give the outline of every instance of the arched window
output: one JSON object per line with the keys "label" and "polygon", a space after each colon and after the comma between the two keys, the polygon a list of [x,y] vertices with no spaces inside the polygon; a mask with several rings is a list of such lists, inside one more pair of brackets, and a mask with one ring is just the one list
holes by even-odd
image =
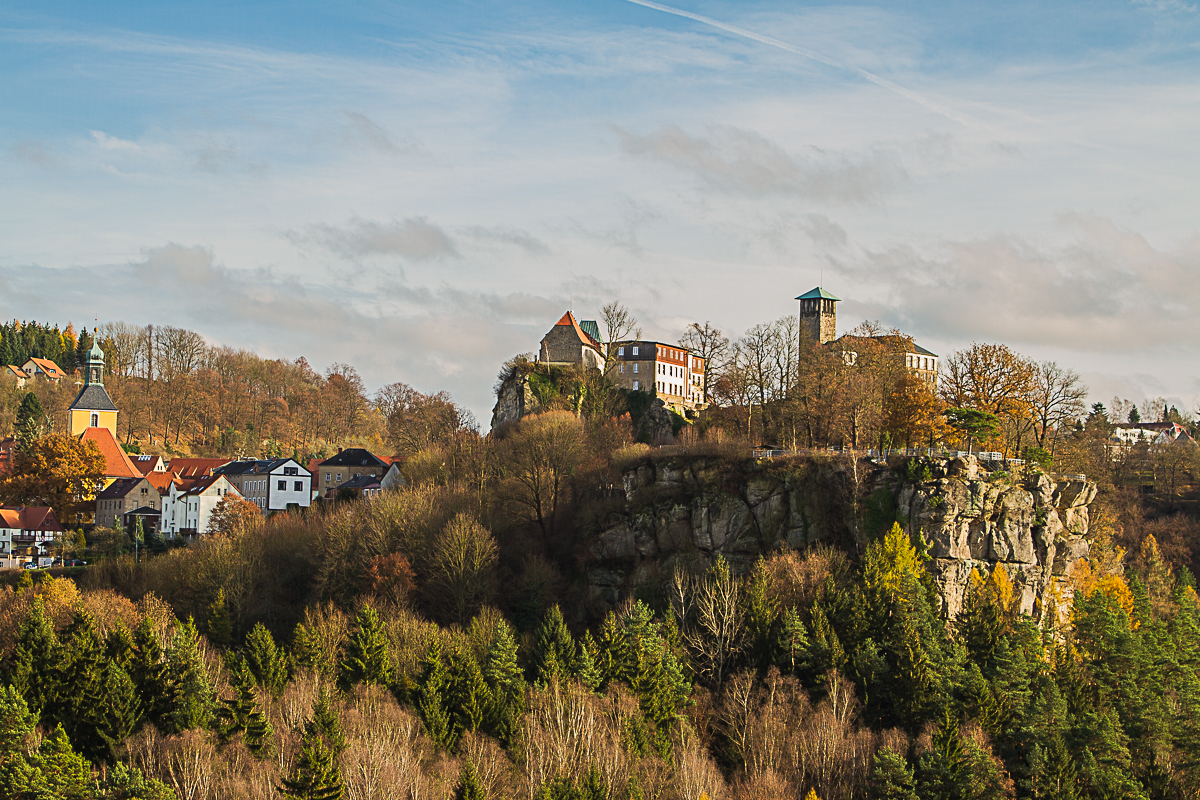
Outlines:
{"label": "arched window", "polygon": [[90,427],[99,427],[98,422],[98,413],[92,413],[91,418]]}

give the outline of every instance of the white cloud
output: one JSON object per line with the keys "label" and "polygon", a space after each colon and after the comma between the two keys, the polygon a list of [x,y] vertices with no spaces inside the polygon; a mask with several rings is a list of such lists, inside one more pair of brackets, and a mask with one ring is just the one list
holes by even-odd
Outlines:
{"label": "white cloud", "polygon": [[862,155],[830,152],[811,147],[807,156],[793,156],[777,144],[757,133],[727,126],[709,128],[707,136],[692,136],[673,124],[639,137],[616,127],[623,150],[631,155],[658,160],[689,172],[714,189],[757,196],[774,195],[795,195],[816,200],[850,203],[873,203],[907,181],[907,175],[895,153],[878,149]]}
{"label": "white cloud", "polygon": [[356,218],[341,226],[319,223],[306,227],[304,236],[290,235],[293,241],[300,243],[307,241],[314,242],[347,259],[358,259],[370,256],[395,255],[414,261],[426,261],[459,256],[454,243],[444,229],[429,222],[424,216],[401,220],[394,220],[384,223]]}

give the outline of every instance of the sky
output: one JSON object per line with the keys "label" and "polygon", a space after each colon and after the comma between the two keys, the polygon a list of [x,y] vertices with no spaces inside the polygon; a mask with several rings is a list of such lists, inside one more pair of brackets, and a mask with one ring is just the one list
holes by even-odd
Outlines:
{"label": "sky", "polygon": [[111,320],[191,328],[216,344],[253,349],[263,356],[355,365],[370,390],[400,380],[426,392],[447,390],[488,426],[495,375],[508,357],[537,349],[540,338],[569,307],[584,320],[615,299],[634,311],[648,340],[675,341],[691,321],[710,321],[733,339],[757,323],[796,313],[795,296],[819,284],[838,297],[842,332],[868,319],[899,328],[941,356],[978,342],[1002,342],[1030,357],[1080,371],[1095,400],[1161,397],[1194,414],[1200,393],[1200,9],[1185,0],[893,2],[843,5],[717,0],[517,0],[513,2],[66,2],[9,0],[0,7],[0,317],[77,324]]}

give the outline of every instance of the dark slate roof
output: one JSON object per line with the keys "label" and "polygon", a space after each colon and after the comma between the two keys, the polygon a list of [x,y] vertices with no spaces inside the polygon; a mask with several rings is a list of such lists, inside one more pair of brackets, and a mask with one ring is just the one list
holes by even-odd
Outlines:
{"label": "dark slate roof", "polygon": [[350,467],[373,466],[386,467],[386,463],[365,449],[361,448],[349,448],[322,462],[320,466],[343,466]]}
{"label": "dark slate roof", "polygon": [[135,487],[141,483],[144,478],[140,477],[136,478],[120,478],[116,480],[96,495],[96,499],[112,499],[123,498]]}
{"label": "dark slate roof", "polygon": [[70,407],[72,409],[94,410],[101,411],[118,411],[104,387],[98,384],[90,384],[84,386]]}
{"label": "dark slate roof", "polygon": [[807,299],[827,299],[836,301],[840,301],[840,298],[837,298],[820,287],[815,287],[815,288],[795,298],[796,300]]}
{"label": "dark slate roof", "polygon": [[919,355],[923,355],[928,356],[937,357],[937,355],[928,350],[913,342],[912,347],[912,351]]}
{"label": "dark slate roof", "polygon": [[231,462],[215,469],[212,474],[236,475],[249,474],[267,474],[292,459],[287,458],[277,458],[275,459],[251,459]]}
{"label": "dark slate roof", "polygon": [[369,488],[380,485],[380,479],[367,475],[359,475],[339,485],[336,489],[356,489]]}

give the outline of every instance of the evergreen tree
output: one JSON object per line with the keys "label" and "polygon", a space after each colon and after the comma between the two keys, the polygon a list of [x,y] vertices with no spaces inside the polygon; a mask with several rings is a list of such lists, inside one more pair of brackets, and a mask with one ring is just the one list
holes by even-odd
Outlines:
{"label": "evergreen tree", "polygon": [[535,679],[542,683],[549,683],[553,678],[563,681],[577,674],[578,668],[576,661],[576,645],[566,625],[558,605],[554,605],[547,610],[537,632],[534,653],[534,662]]}
{"label": "evergreen tree", "polygon": [[25,789],[29,796],[51,798],[55,800],[93,800],[95,793],[91,767],[86,758],[75,752],[61,723],[43,740],[30,764],[34,773]]}
{"label": "evergreen tree", "polygon": [[768,579],[763,560],[761,556],[749,576],[744,597],[745,610],[744,621],[747,641],[746,654],[750,667],[763,672],[770,666],[778,663],[783,650],[783,626],[777,603],[770,593]]}
{"label": "evergreen tree", "polygon": [[207,631],[209,641],[218,648],[225,649],[229,647],[232,642],[232,624],[227,606],[225,594],[223,588],[219,588],[216,597],[210,605],[208,610]]}
{"label": "evergreen tree", "polygon": [[40,598],[35,598],[28,614],[19,628],[13,652],[6,666],[5,678],[25,699],[33,713],[37,715],[57,701],[58,671],[60,660],[60,645]]}
{"label": "evergreen tree", "polygon": [[157,780],[146,778],[140,770],[118,761],[108,770],[101,788],[101,796],[107,800],[178,800],[174,790]]}
{"label": "evergreen tree", "polygon": [[299,757],[290,775],[283,780],[280,790],[286,797],[295,800],[341,800],[345,794],[339,760],[345,744],[336,715],[330,706],[328,694],[322,689],[314,706],[313,714],[305,726]]}
{"label": "evergreen tree", "polygon": [[600,771],[595,764],[591,764],[578,791],[580,800],[607,800],[608,794],[608,788]]}
{"label": "evergreen tree", "polygon": [[66,632],[67,638],[63,651],[59,676],[59,697],[50,717],[62,724],[67,734],[77,745],[83,755],[93,762],[104,760],[109,754],[109,743],[105,738],[107,705],[105,673],[105,660],[102,645],[90,614],[78,611]]}
{"label": "evergreen tree", "polygon": [[386,686],[391,683],[392,669],[387,644],[377,612],[369,605],[364,605],[358,612],[356,628],[349,641],[340,668],[340,682],[345,690],[359,683],[376,684]]}
{"label": "evergreen tree", "polygon": [[277,697],[284,689],[289,679],[286,653],[278,647],[271,633],[260,621],[255,625],[247,636],[244,649],[248,666],[258,685]]}
{"label": "evergreen tree", "polygon": [[48,427],[48,418],[37,396],[32,392],[28,392],[24,397],[17,411],[14,427],[14,432],[19,448],[27,451],[46,431]]}
{"label": "evergreen tree", "polygon": [[222,704],[219,714],[222,734],[226,739],[243,732],[246,745],[253,754],[261,758],[269,755],[273,736],[273,729],[258,702],[255,681],[246,657],[234,660],[231,684],[234,695]]}
{"label": "evergreen tree", "polygon": [[454,793],[454,800],[486,800],[487,796],[474,765],[468,758],[464,763],[460,776],[459,784]]}
{"label": "evergreen tree", "polygon": [[449,749],[454,744],[455,739],[451,722],[446,703],[446,693],[448,689],[448,676],[442,657],[441,643],[435,640],[430,646],[423,660],[421,674],[417,689],[417,707],[427,735],[436,747]]}
{"label": "evergreen tree", "polygon": [[150,619],[144,617],[133,634],[133,650],[128,666],[128,670],[146,719],[157,727],[163,728],[173,707],[173,693],[170,687],[166,660],[157,636],[154,631]]}
{"label": "evergreen tree", "polygon": [[125,671],[113,661],[108,661],[103,667],[101,717],[97,732],[107,747],[106,761],[115,762],[118,749],[127,737],[134,732],[142,718],[141,708],[133,682]]}
{"label": "evergreen tree", "polygon": [[915,789],[916,784],[913,772],[903,757],[889,748],[885,747],[877,751],[874,756],[867,796],[871,800],[920,800]]}
{"label": "evergreen tree", "polygon": [[214,702],[213,691],[202,659],[200,637],[191,618],[185,623],[179,624],[166,654],[167,670],[167,679],[171,700],[171,708],[164,721],[170,732],[181,732],[189,729],[206,727],[212,719]]}
{"label": "evergreen tree", "polygon": [[134,641],[133,636],[123,621],[118,621],[117,625],[110,631],[105,640],[105,655],[108,660],[113,662],[122,669],[128,671],[134,655]]}
{"label": "evergreen tree", "polygon": [[589,630],[579,644],[578,665],[578,676],[581,683],[593,692],[598,692],[602,683],[602,675],[597,667],[592,654],[597,651],[597,646]]}
{"label": "evergreen tree", "polygon": [[446,695],[446,704],[450,715],[456,738],[466,731],[473,731],[482,728],[492,704],[491,693],[478,663],[468,650],[457,645],[450,653],[447,675],[448,685]]}
{"label": "evergreen tree", "polygon": [[520,719],[524,712],[524,701],[526,685],[518,660],[518,648],[511,627],[502,618],[498,623],[493,641],[488,652],[485,675],[492,699],[492,706],[487,721],[486,730],[505,744],[510,742],[517,729]]}

